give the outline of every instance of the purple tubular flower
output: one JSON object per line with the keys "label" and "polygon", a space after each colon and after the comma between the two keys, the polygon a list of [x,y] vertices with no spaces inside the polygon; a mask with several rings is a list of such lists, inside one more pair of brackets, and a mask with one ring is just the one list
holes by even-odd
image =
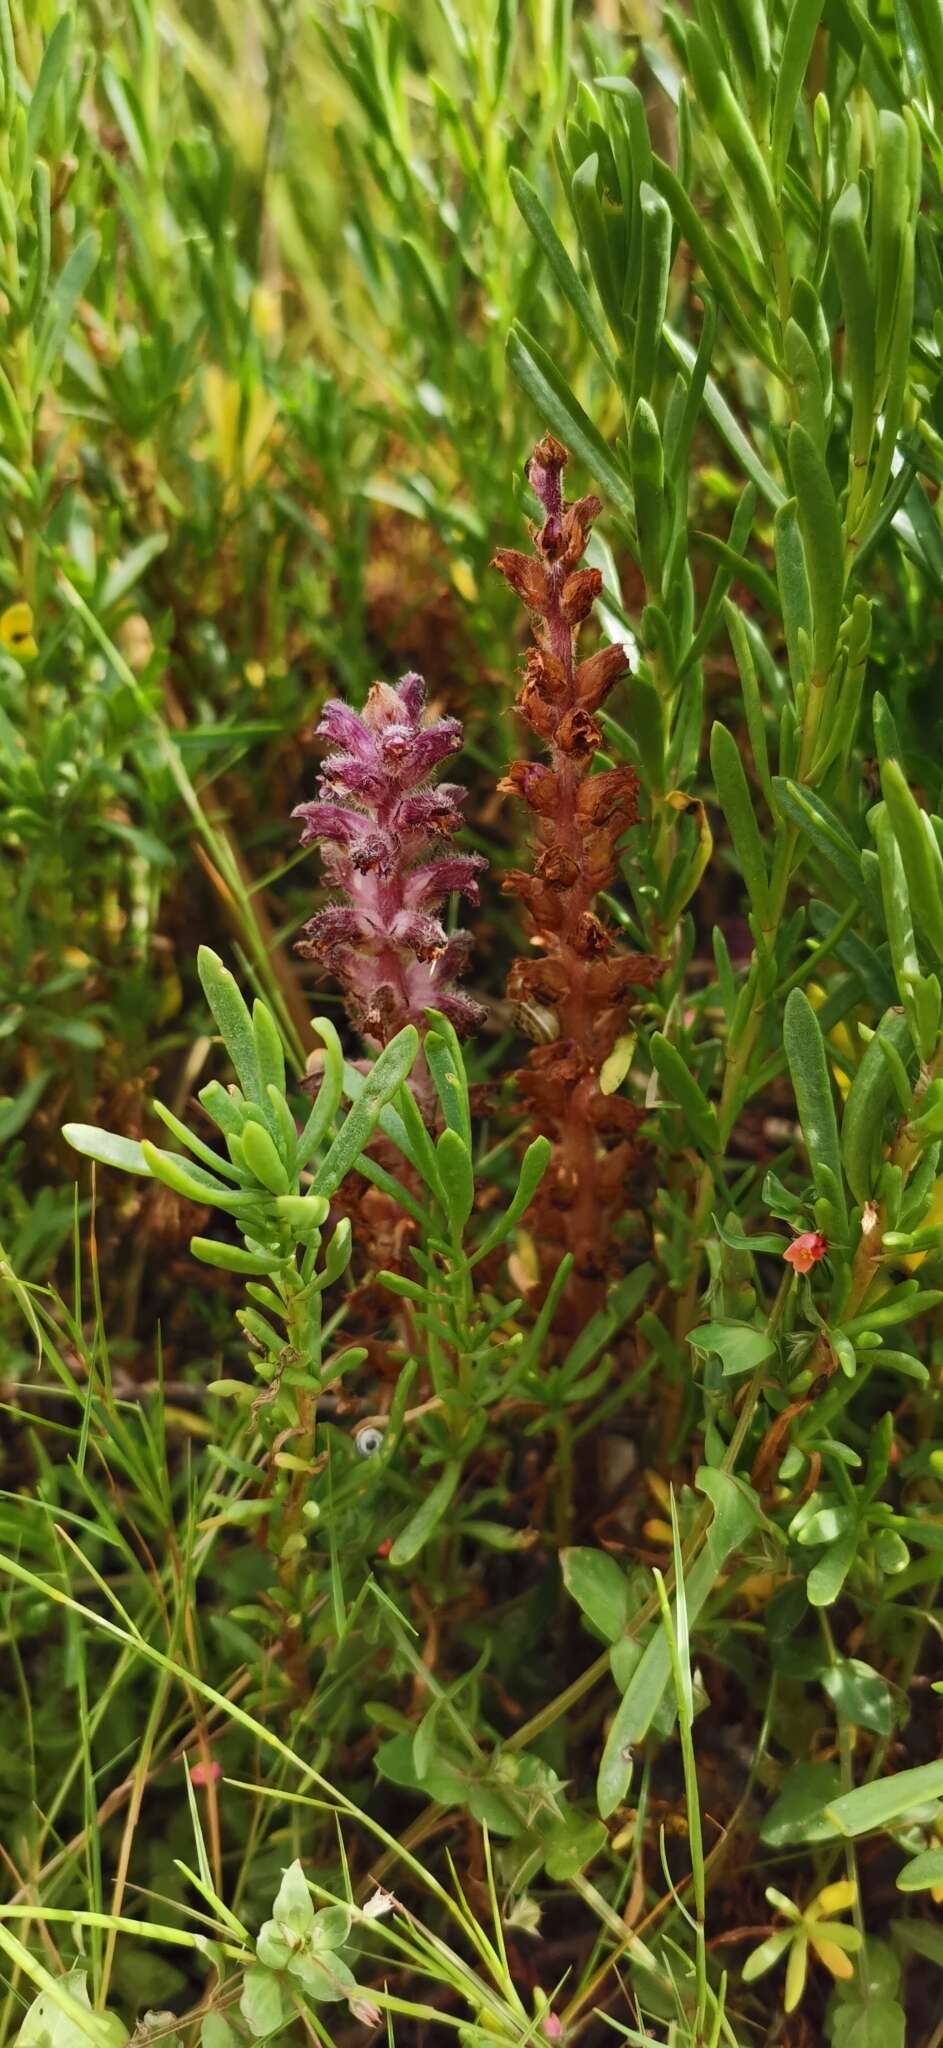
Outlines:
{"label": "purple tubular flower", "polygon": [[464,790],[457,784],[428,785],[432,770],[461,747],[462,725],[451,717],[423,724],[425,688],[420,676],[408,673],[397,686],[375,683],[361,715],[337,699],[325,705],[316,734],[336,748],[323,761],[316,800],[299,805],[292,815],[302,821],[301,845],[321,844],[325,878],[343,899],[323,909],[307,923],[297,951],[318,961],[341,981],[354,1024],[365,1036],[384,1045],[407,1021],[423,1027],[427,1008],[438,1008],[461,1030],[472,1029],[482,1021],[481,1008],[453,987],[466,965],[472,942],[464,931],[449,935],[434,913],[450,893],[459,892],[474,904],[479,901],[478,874],[487,864],[481,855],[442,853],[441,842],[460,828]]}

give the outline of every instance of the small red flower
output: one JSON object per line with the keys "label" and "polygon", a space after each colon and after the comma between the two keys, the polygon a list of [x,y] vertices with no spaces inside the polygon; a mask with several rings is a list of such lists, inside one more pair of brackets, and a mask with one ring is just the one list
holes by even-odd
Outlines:
{"label": "small red flower", "polygon": [[393,1539],[390,1537],[383,1540],[377,1548],[375,1555],[379,1558],[385,1558],[389,1556],[393,1545]]}
{"label": "small red flower", "polygon": [[783,1253],[784,1260],[791,1265],[797,1273],[805,1274],[827,1254],[828,1244],[824,1236],[816,1232],[806,1232],[795,1238]]}
{"label": "small red flower", "polygon": [[198,1762],[192,1767],[190,1773],[191,1782],[196,1788],[201,1788],[212,1782],[217,1782],[222,1774],[221,1766],[218,1761],[214,1760],[207,1763]]}

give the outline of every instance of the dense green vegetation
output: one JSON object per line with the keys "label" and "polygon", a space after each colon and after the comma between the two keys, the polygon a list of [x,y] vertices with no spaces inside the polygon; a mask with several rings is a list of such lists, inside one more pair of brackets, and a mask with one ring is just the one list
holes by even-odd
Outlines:
{"label": "dense green vegetation", "polygon": [[943,1793],[939,1589],[943,1560],[943,729],[940,722],[943,434],[943,10],[939,0],[698,0],[660,13],[610,0],[76,0],[0,0],[0,1060],[0,2040],[31,2048],[239,2048],[248,2042],[672,2043],[674,2048],[942,2048]]}

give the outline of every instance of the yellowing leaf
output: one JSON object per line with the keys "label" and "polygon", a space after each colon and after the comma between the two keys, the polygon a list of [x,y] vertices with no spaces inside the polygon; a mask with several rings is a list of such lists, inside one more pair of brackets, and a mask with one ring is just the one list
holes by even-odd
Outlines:
{"label": "yellowing leaf", "polygon": [[654,1498],[663,1509],[666,1515],[670,1514],[671,1493],[670,1486],[663,1476],[653,1469],[647,1469],[644,1475],[646,1484]]}
{"label": "yellowing leaf", "polygon": [[[847,1098],[851,1087],[853,1071],[858,1059],[852,1038],[846,1026],[840,1022],[828,1035],[828,1043],[843,1055],[843,1063],[830,1062],[831,1071],[842,1098]],[[818,1009],[825,1000],[826,992],[820,985],[811,983],[807,991],[813,1009]],[[848,1072],[844,1063],[845,1059],[852,1068],[852,1075]]]}
{"label": "yellowing leaf", "polygon": [[853,1880],[843,1879],[830,1883],[823,1887],[817,1895],[809,1912],[826,1917],[849,1910],[854,1906],[857,1896],[857,1886]]}
{"label": "yellowing leaf", "polygon": [[847,1981],[854,1976],[854,1966],[850,1957],[833,1943],[813,1934],[810,1938],[816,1955],[835,1978]]}
{"label": "yellowing leaf", "polygon": [[478,596],[478,586],[470,565],[460,557],[451,564],[451,575],[453,584],[459,595],[469,604],[474,603]]}
{"label": "yellowing leaf", "polygon": [[262,339],[280,342],[282,335],[281,300],[280,295],[264,284],[257,284],[252,293],[250,304],[250,316],[253,332]]}
{"label": "yellowing leaf", "polygon": [[622,1035],[617,1039],[612,1051],[601,1067],[599,1078],[599,1090],[604,1095],[611,1095],[617,1090],[630,1068],[636,1044],[636,1035],[630,1032]]}
{"label": "yellowing leaf", "polygon": [[219,365],[211,364],[203,372],[203,398],[210,429],[209,453],[230,488],[227,494],[229,500],[256,481],[265,466],[267,445],[278,416],[278,405],[258,384],[253,387],[246,401],[239,382],[225,373]]}
{"label": "yellowing leaf", "polygon": [[[921,1224],[920,1228],[943,1227],[943,1179],[939,1179],[935,1185],[930,1206]],[[910,1272],[916,1271],[928,1255],[926,1250],[905,1256],[902,1261]]]}
{"label": "yellowing leaf", "polygon": [[27,603],[20,601],[6,608],[0,616],[0,646],[23,663],[34,660],[38,651],[33,632],[33,611]]}
{"label": "yellowing leaf", "polygon": [[524,1293],[537,1284],[540,1275],[539,1258],[533,1239],[525,1231],[520,1231],[516,1234],[514,1251],[508,1263],[509,1274],[516,1289]]}

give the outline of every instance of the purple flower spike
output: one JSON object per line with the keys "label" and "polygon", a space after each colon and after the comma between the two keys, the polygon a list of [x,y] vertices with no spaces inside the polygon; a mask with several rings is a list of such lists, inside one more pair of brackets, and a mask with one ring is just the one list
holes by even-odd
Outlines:
{"label": "purple flower spike", "polygon": [[453,987],[466,965],[471,943],[466,932],[449,935],[434,913],[453,890],[478,903],[478,874],[488,864],[481,855],[444,853],[442,842],[460,828],[464,789],[452,783],[430,786],[432,770],[461,747],[462,725],[452,718],[423,723],[425,688],[420,676],[409,673],[395,686],[375,683],[361,715],[337,699],[326,704],[316,733],[334,748],[323,762],[316,800],[299,805],[292,815],[302,821],[302,845],[321,844],[325,879],[342,897],[309,920],[297,949],[340,979],[354,1023],[365,1036],[384,1045],[407,1021],[423,1028],[427,1008],[439,1008],[459,1029],[470,1030],[483,1021],[480,1007]]}

